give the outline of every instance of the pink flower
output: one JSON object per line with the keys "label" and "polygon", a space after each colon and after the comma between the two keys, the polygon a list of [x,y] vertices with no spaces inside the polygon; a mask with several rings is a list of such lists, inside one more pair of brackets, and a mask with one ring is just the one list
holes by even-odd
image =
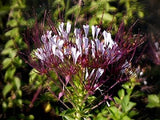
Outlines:
{"label": "pink flower", "polygon": [[[114,41],[111,35],[112,34],[104,30],[101,34],[101,29],[97,26],[92,26],[91,31],[92,33],[90,38],[89,25],[83,25],[83,30],[79,28],[75,28],[72,36],[68,35],[72,32],[71,29],[71,25],[68,21],[66,25],[66,30],[64,29],[65,25],[62,21],[57,30],[58,34],[54,31],[47,31],[44,35],[39,35],[41,39],[39,39],[33,34],[32,38],[34,42],[35,46],[39,46],[34,49],[28,57],[30,59],[28,62],[31,66],[38,70],[40,73],[42,72],[48,75],[51,71],[56,73],[59,79],[61,92],[57,93],[57,98],[59,99],[67,92],[65,88],[69,85],[75,88],[73,80],[79,80],[78,83],[82,85],[86,91],[88,91],[87,95],[92,95],[97,94],[97,91],[99,91],[101,95],[106,96],[110,91],[112,89],[117,85],[123,82],[128,80],[128,73],[125,72],[127,68],[129,68],[136,47],[140,44],[136,41],[133,45],[130,41],[134,39],[131,34],[127,37],[128,33],[123,32],[122,25],[115,37]],[[99,34],[103,37],[98,37]],[[36,45],[37,43],[41,44]],[[126,45],[125,47],[122,45]]]}

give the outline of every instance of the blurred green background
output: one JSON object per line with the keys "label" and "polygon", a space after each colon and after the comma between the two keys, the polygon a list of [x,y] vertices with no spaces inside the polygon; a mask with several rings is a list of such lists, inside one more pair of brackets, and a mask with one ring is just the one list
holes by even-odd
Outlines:
{"label": "blurred green background", "polygon": [[[149,53],[151,52],[155,42],[159,42],[160,38],[160,0],[0,0],[0,5],[0,67],[0,119],[13,120],[34,120],[47,120],[54,119],[52,120],[62,119],[58,116],[60,111],[64,109],[59,106],[61,106],[49,93],[45,91],[45,84],[43,81],[47,79],[45,76],[40,76],[27,64],[17,55],[18,50],[17,45],[18,45],[22,51],[26,48],[23,38],[26,29],[33,26],[35,21],[35,16],[39,21],[43,21],[45,11],[49,15],[55,24],[61,21],[71,21],[72,24],[80,27],[84,24],[95,25],[99,25],[103,28],[112,27],[113,33],[117,31],[120,24],[123,20],[128,29],[137,19],[138,21],[133,30],[136,33],[140,32],[147,35],[147,40],[144,46],[137,50],[139,52],[143,51],[142,59],[137,63],[137,67],[140,66],[140,70],[144,71],[144,75],[142,78],[146,80],[148,84],[146,85],[142,82],[136,89],[140,95],[134,98],[134,101],[137,102],[137,106],[135,108],[141,114],[137,115],[134,119],[141,120],[160,119],[157,115],[159,113],[160,101],[159,89],[158,89],[160,82],[160,69],[159,64],[157,61],[158,58],[154,58],[154,55]],[[41,93],[38,99],[33,107],[28,107],[31,101],[35,92],[41,85],[43,86]],[[146,45],[147,50],[144,49]],[[155,52],[158,54],[158,50]]]}

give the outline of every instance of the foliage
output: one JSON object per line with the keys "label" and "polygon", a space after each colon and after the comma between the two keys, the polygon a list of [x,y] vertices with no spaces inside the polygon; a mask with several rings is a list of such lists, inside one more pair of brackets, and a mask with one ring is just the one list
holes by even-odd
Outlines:
{"label": "foliage", "polygon": [[160,95],[152,94],[153,95],[148,95],[148,103],[146,107],[151,108],[160,107]]}
{"label": "foliage", "polygon": [[108,23],[114,22],[112,24],[112,28],[116,30],[118,29],[118,26],[122,20],[122,17],[125,24],[133,23],[137,18],[135,20],[135,17],[142,18],[144,17],[143,8],[143,6],[136,0],[84,0],[74,1],[74,2],[69,0],[66,2],[63,0],[62,1],[56,0],[52,5],[52,6],[54,9],[56,5],[59,8],[54,11],[53,12],[53,19],[56,20],[59,18],[61,21],[61,19],[65,21],[70,20],[74,23],[76,24],[76,23],[80,24],[81,23],[85,24],[87,19],[88,24],[91,25],[99,25],[104,24],[102,25],[108,26]]}
{"label": "foliage", "polygon": [[20,27],[24,27],[22,26],[26,25],[26,21],[23,19],[21,9],[24,9],[25,7],[24,1],[20,1],[20,0],[18,1],[12,1],[10,5],[9,17],[7,23],[7,27],[11,30],[8,30],[5,34],[5,36],[7,40],[5,44],[4,48],[1,53],[1,54],[4,58],[2,63],[3,67],[2,69],[5,70],[4,74],[4,81],[5,85],[3,90],[2,93],[4,100],[2,104],[3,104],[3,108],[4,112],[7,108],[7,107],[11,108],[15,106],[23,107],[22,106],[22,101],[21,96],[22,98],[21,84],[21,79],[19,78],[17,69],[25,65],[21,63],[23,63],[22,60],[17,56],[17,50],[15,47],[15,43],[20,44],[23,46],[22,37],[19,32],[20,31]]}
{"label": "foliage", "polygon": [[135,110],[136,103],[131,101],[132,96],[134,93],[133,91],[136,85],[140,84],[136,82],[136,78],[135,75],[132,75],[131,77],[131,81],[126,83],[122,85],[123,87],[124,88],[118,91],[118,96],[116,97],[114,97],[114,101],[111,102],[109,106],[105,106],[102,110],[94,119],[97,120],[105,120],[107,118],[108,120],[112,119],[110,120],[131,120],[134,116],[138,114],[139,113]]}

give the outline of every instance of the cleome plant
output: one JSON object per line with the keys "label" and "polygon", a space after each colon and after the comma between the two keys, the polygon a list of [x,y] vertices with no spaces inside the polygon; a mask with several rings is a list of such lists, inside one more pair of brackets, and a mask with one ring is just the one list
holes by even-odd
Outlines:
{"label": "cleome plant", "polygon": [[[96,25],[90,26],[87,24],[82,26],[82,28],[73,28],[70,22],[65,23],[61,22],[57,28],[49,19],[48,22],[50,27],[44,27],[44,24],[40,25],[36,22],[34,27],[28,30],[26,36],[24,38],[28,46],[26,53],[20,52],[21,57],[32,67],[37,70],[40,75],[45,75],[48,80],[42,82],[47,83],[46,88],[64,107],[60,114],[63,119],[74,120],[82,120],[91,119],[93,116],[92,112],[100,106],[106,104],[110,107],[110,101],[113,101],[114,94],[122,84],[130,79],[132,63],[133,58],[137,47],[142,43],[144,38],[139,35],[135,36],[132,33],[130,28],[126,33],[123,22],[119,27],[118,32],[115,34],[114,39],[109,30],[104,30]],[[38,91],[34,97],[32,101],[31,105],[33,105],[39,91]],[[53,83],[59,90],[53,90]],[[54,79],[53,74],[56,75],[57,79]]]}

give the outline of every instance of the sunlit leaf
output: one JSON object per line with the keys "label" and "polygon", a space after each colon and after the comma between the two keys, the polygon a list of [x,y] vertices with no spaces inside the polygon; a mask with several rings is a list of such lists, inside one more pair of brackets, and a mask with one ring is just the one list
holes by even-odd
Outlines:
{"label": "sunlit leaf", "polygon": [[156,107],[160,107],[160,99],[157,95],[151,94],[153,95],[149,95],[148,98],[148,103],[147,107],[152,108]]}
{"label": "sunlit leaf", "polygon": [[4,88],[2,92],[3,96],[6,97],[6,96],[11,90],[13,86],[11,85],[13,84],[8,83]]}
{"label": "sunlit leaf", "polygon": [[14,39],[15,36],[19,36],[19,28],[14,28],[5,33],[5,36],[13,37]]}
{"label": "sunlit leaf", "polygon": [[3,69],[6,69],[12,62],[11,58],[7,58],[5,59],[4,59],[3,63],[2,61]]}
{"label": "sunlit leaf", "polygon": [[18,77],[14,77],[14,82],[18,90],[19,88],[20,90],[21,83],[20,79]]}

